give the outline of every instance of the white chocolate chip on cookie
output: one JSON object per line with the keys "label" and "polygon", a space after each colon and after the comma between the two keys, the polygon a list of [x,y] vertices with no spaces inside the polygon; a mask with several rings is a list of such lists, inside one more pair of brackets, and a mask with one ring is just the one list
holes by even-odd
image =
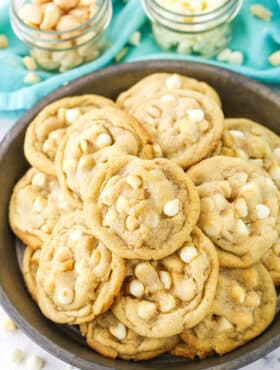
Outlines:
{"label": "white chocolate chip on cookie", "polygon": [[165,215],[169,217],[173,217],[177,215],[180,211],[180,202],[177,198],[166,203],[163,210]]}

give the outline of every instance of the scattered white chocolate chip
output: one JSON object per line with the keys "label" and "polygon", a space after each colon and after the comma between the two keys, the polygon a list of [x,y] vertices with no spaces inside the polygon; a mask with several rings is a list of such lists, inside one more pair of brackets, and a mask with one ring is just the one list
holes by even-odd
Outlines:
{"label": "scattered white chocolate chip", "polygon": [[243,132],[239,130],[230,130],[229,133],[230,133],[232,137],[237,138],[244,138],[244,136],[245,136]]}
{"label": "scattered white chocolate chip", "polygon": [[235,203],[235,207],[237,211],[239,216],[243,218],[243,217],[247,217],[248,213],[248,209],[246,201],[242,198],[238,198]]}
{"label": "scattered white chocolate chip", "polygon": [[142,297],[144,294],[144,286],[139,280],[135,279],[131,281],[129,285],[129,290],[130,294],[138,298]]}
{"label": "scattered white chocolate chip", "polygon": [[108,210],[108,211],[105,215],[103,219],[103,226],[107,226],[108,227],[112,226],[113,222],[114,223],[118,216],[116,211],[112,209],[110,210]]}
{"label": "scattered white chocolate chip", "polygon": [[162,157],[163,155],[162,149],[161,149],[160,145],[156,144],[154,144],[153,147],[153,149],[155,157]]}
{"label": "scattered white chocolate chip", "polygon": [[191,121],[195,122],[199,122],[203,120],[205,116],[204,112],[202,111],[204,110],[198,109],[189,109],[187,112],[189,117],[191,120]]}
{"label": "scattered white chocolate chip", "polygon": [[109,328],[110,333],[115,337],[120,340],[124,340],[126,338],[127,334],[127,330],[125,326],[121,322],[117,322],[119,323],[115,326]]}
{"label": "scattered white chocolate chip", "polygon": [[129,206],[129,202],[127,198],[123,196],[119,196],[116,203],[116,207],[119,212],[126,212],[128,210]]}
{"label": "scattered white chocolate chip", "polygon": [[217,222],[214,220],[209,220],[203,225],[203,229],[206,234],[211,237],[217,237],[221,232],[221,224]]}
{"label": "scattered white chocolate chip", "polygon": [[27,68],[25,69],[32,70],[36,70],[37,67],[36,62],[34,58],[30,56],[26,56],[22,59],[24,66]]}
{"label": "scattered white chocolate chip", "polygon": [[260,4],[253,4],[252,6],[251,4],[250,10],[251,14],[255,17],[259,18],[260,19],[268,22],[271,21],[272,16],[272,12],[268,9],[262,5]]}
{"label": "scattered white chocolate chip", "polygon": [[239,284],[236,284],[232,286],[229,291],[230,298],[236,303],[241,304],[244,302],[246,296],[246,292],[245,291]]}
{"label": "scattered white chocolate chip", "polygon": [[23,80],[25,84],[36,84],[40,82],[40,77],[38,75],[33,72],[29,72],[24,78],[24,80]]}
{"label": "scattered white chocolate chip", "polygon": [[81,114],[79,108],[74,108],[66,110],[65,114],[65,118],[68,124],[74,124],[79,118]]}
{"label": "scattered white chocolate chip", "polygon": [[160,271],[159,273],[160,279],[165,289],[170,289],[171,285],[172,285],[172,281],[170,273],[167,271]]}
{"label": "scattered white chocolate chip", "polygon": [[247,226],[243,220],[240,219],[236,221],[236,232],[241,235],[246,236],[250,235],[249,234],[249,230]]}
{"label": "scattered white chocolate chip", "polygon": [[57,299],[58,303],[64,305],[68,305],[72,303],[74,299],[74,293],[72,289],[68,288],[62,288],[58,290],[57,295]]}
{"label": "scattered white chocolate chip", "polygon": [[72,231],[69,237],[72,242],[76,242],[79,241],[83,234],[83,232],[81,230],[77,229],[73,231]]}
{"label": "scattered white chocolate chip", "polygon": [[36,356],[31,356],[27,358],[26,365],[29,370],[40,370],[42,369],[44,365],[43,361],[40,357]]}
{"label": "scattered white chocolate chip", "polygon": [[226,330],[231,330],[235,327],[224,317],[219,317],[217,321],[218,326],[219,330],[223,331]]}
{"label": "scattered white chocolate chip", "polygon": [[169,217],[173,217],[177,215],[179,213],[180,209],[180,203],[179,199],[175,199],[170,201],[165,204],[164,209],[163,211],[165,215]]}
{"label": "scattered white chocolate chip", "polygon": [[261,302],[261,298],[260,297],[256,292],[252,291],[251,291],[247,293],[245,301],[245,304],[248,306],[255,308],[259,306]]}
{"label": "scattered white chocolate chip", "polygon": [[159,224],[160,220],[158,214],[154,212],[150,212],[145,215],[145,219],[144,220],[145,224],[151,228],[155,229]]}
{"label": "scattered white chocolate chip", "polygon": [[46,184],[46,175],[43,173],[36,173],[33,177],[32,181],[32,185],[35,186],[40,187],[44,187]]}
{"label": "scattered white chocolate chip", "polygon": [[141,46],[140,45],[141,39],[141,33],[139,31],[135,31],[137,32],[132,33],[128,41],[130,45],[137,47]]}
{"label": "scattered white chocolate chip", "polygon": [[128,185],[129,185],[134,189],[135,189],[139,188],[142,184],[142,179],[135,175],[130,175],[126,177],[126,181]]}
{"label": "scattered white chocolate chip", "polygon": [[170,294],[161,294],[158,304],[159,304],[159,308],[162,313],[167,313],[173,310],[176,306],[176,302],[174,296]]}
{"label": "scattered white chocolate chip", "polygon": [[125,224],[126,228],[128,231],[132,231],[136,230],[139,226],[139,222],[138,222],[137,218],[134,217],[129,215],[126,219]]}
{"label": "scattered white chocolate chip", "polygon": [[8,40],[6,36],[4,35],[0,35],[0,49],[7,48],[8,46]]}
{"label": "scattered white chocolate chip", "polygon": [[236,155],[240,158],[245,159],[249,159],[249,156],[246,151],[243,150],[239,148],[237,148],[236,150],[235,148]]}
{"label": "scattered white chocolate chip", "polygon": [[271,177],[275,180],[279,180],[280,178],[280,166],[277,165],[273,165],[270,169],[269,174],[270,172]]}
{"label": "scattered white chocolate chip", "polygon": [[180,89],[182,86],[182,82],[180,76],[177,75],[177,74],[173,74],[167,78],[166,83],[166,88],[169,89]]}
{"label": "scattered white chocolate chip", "polygon": [[198,254],[197,249],[192,245],[186,245],[179,251],[179,255],[182,261],[186,263],[190,263]]}
{"label": "scattered white chocolate chip", "polygon": [[156,312],[157,308],[156,309],[156,304],[148,301],[140,301],[137,305],[137,312],[138,316],[145,320],[149,320],[152,316],[153,317]]}
{"label": "scattered white chocolate chip", "polygon": [[234,65],[238,65],[238,66],[243,64],[244,58],[244,57],[243,53],[239,52],[240,51],[235,51],[233,52],[232,52],[228,59],[228,63]]}
{"label": "scattered white chocolate chip", "polygon": [[232,52],[231,49],[227,48],[223,50],[218,54],[216,59],[221,62],[228,62],[230,56]]}
{"label": "scattered white chocolate chip", "polygon": [[112,145],[113,141],[110,135],[106,133],[101,133],[96,139],[96,144],[99,148],[103,148]]}
{"label": "scattered white chocolate chip", "polygon": [[33,208],[36,212],[40,213],[41,212],[46,208],[47,204],[47,200],[41,196],[37,196],[34,201],[33,204]]}
{"label": "scattered white chocolate chip", "polygon": [[175,98],[174,96],[170,95],[166,94],[168,95],[164,95],[159,99],[164,103],[174,102]]}
{"label": "scattered white chocolate chip", "polygon": [[279,50],[277,51],[276,51],[270,55],[268,59],[271,65],[277,67],[275,66],[280,66],[280,50]]}
{"label": "scattered white chocolate chip", "polygon": [[274,154],[277,158],[278,159],[280,160],[280,147],[276,147],[278,148],[275,148],[273,152]]}
{"label": "scattered white chocolate chip", "polygon": [[257,218],[260,220],[262,220],[268,217],[269,217],[270,213],[270,209],[265,205],[263,204],[260,204],[256,205],[256,210]]}
{"label": "scattered white chocolate chip", "polygon": [[17,327],[15,323],[9,318],[5,319],[1,322],[1,329],[5,332],[11,332],[17,330]]}
{"label": "scattered white chocolate chip", "polygon": [[10,358],[12,363],[17,364],[22,362],[24,358],[24,354],[22,350],[18,348],[15,348],[10,354]]}

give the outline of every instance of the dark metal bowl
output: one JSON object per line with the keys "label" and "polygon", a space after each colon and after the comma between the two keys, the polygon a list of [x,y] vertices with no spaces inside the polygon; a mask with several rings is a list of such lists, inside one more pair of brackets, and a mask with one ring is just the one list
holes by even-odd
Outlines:
{"label": "dark metal bowl", "polygon": [[279,134],[280,130],[280,97],[261,85],[237,74],[202,64],[172,61],[147,61],[149,62],[132,63],[120,65],[101,70],[72,82],[44,98],[24,115],[10,131],[1,144],[0,153],[0,170],[1,178],[0,205],[0,302],[11,317],[24,332],[43,348],[59,358],[84,370],[97,370],[114,369],[131,370],[140,369],[144,370],[168,368],[170,370],[224,369],[225,370],[236,369],[260,358],[280,345],[280,316],[278,312],[270,327],[260,336],[243,347],[221,357],[216,356],[202,361],[197,360],[191,361],[166,355],[150,361],[139,363],[117,360],[106,359],[86,347],[81,340],[73,335],[65,335],[65,330],[45,319],[31,299],[24,286],[16,256],[15,239],[8,226],[8,203],[14,184],[23,174],[28,166],[23,154],[23,142],[26,127],[40,110],[49,103],[57,99],[71,95],[80,95],[86,93],[100,94],[114,99],[122,91],[126,89],[149,73],[166,71],[182,73],[210,83],[219,93],[222,99],[224,111],[227,117],[236,117],[240,116],[255,119]]}

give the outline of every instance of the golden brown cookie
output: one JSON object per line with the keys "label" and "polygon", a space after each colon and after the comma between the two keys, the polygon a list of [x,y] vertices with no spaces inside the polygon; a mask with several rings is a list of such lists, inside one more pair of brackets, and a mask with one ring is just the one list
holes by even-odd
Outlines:
{"label": "golden brown cookie", "polygon": [[9,219],[10,225],[15,234],[26,244],[35,249],[40,248],[42,243],[52,231],[59,217],[65,213],[73,211],[73,207],[68,202],[60,188],[57,180],[54,176],[47,175],[31,167],[26,173],[18,182],[15,187],[10,200],[9,211]]}
{"label": "golden brown cookie", "polygon": [[208,238],[196,227],[191,234],[191,239],[187,240],[178,251],[163,259],[155,261],[132,260],[127,262],[127,268],[126,277],[121,292],[112,308],[113,312],[122,323],[140,335],[155,338],[167,337],[179,334],[186,328],[193,327],[203,319],[209,311],[214,299],[218,277],[218,260],[215,248]]}
{"label": "golden brown cookie", "polygon": [[278,238],[274,243],[270,249],[264,254],[262,258],[262,262],[266,268],[269,272],[273,280],[275,285],[280,285],[280,238]]}
{"label": "golden brown cookie", "polygon": [[200,352],[198,348],[194,348],[191,346],[182,341],[176,345],[170,352],[171,355],[178,357],[182,357],[190,359],[194,359],[197,355],[200,359],[203,359],[207,357],[204,352]]}
{"label": "golden brown cookie", "polygon": [[191,90],[202,94],[206,96],[212,100],[220,106],[221,106],[221,101],[216,91],[210,86],[207,83],[199,81],[193,78],[178,74],[164,73],[156,73],[148,76],[144,78],[130,88],[126,91],[120,94],[117,100],[117,104],[123,109],[129,111],[133,107],[137,106],[140,100],[144,98],[151,98],[155,95],[162,92],[165,88],[171,92],[175,89],[180,89],[184,91]]}
{"label": "golden brown cookie", "polygon": [[56,153],[58,145],[64,136],[67,128],[75,124],[81,115],[93,110],[108,106],[114,106],[115,104],[109,99],[96,95],[82,95],[84,96],[72,97],[67,97],[56,101],[43,108],[43,109],[30,124],[26,132],[24,144],[24,152],[27,159],[35,168],[50,175],[56,176],[56,171],[54,163]]}
{"label": "golden brown cookie", "polygon": [[264,171],[245,160],[223,156],[216,156],[198,163],[187,172],[197,187],[201,201],[201,211],[198,224],[206,234],[218,248],[219,261],[222,266],[233,267],[247,267],[258,261],[262,256],[272,245],[278,237],[279,217],[279,191],[273,182]]}
{"label": "golden brown cookie", "polygon": [[113,252],[124,258],[159,259],[169,255],[182,246],[196,223],[199,213],[199,199],[196,189],[188,176],[184,173],[182,169],[173,162],[165,159],[144,160],[130,156],[115,159],[97,170],[88,190],[84,205],[84,209],[89,227],[93,229],[97,237]]}
{"label": "golden brown cookie", "polygon": [[162,90],[160,94],[156,94],[149,98],[143,98],[137,105],[130,109],[130,113],[140,122],[149,134],[154,145],[154,149],[156,156],[163,157],[174,160],[178,164],[184,168],[186,168],[198,162],[212,152],[221,138],[224,126],[224,119],[223,114],[219,106],[212,100],[198,93],[192,91],[176,90]]}
{"label": "golden brown cookie", "polygon": [[85,225],[83,215],[77,212],[60,219],[51,237],[43,244],[40,257],[38,270],[36,275],[38,304],[44,315],[53,321],[59,323],[78,324],[90,321],[96,316],[108,310],[113,302],[114,298],[118,293],[125,275],[125,261],[114,254],[95,238]]}
{"label": "golden brown cookie", "polygon": [[276,293],[271,277],[262,264],[257,264],[251,267],[243,269],[221,269],[219,276],[219,281],[216,296],[213,305],[212,311],[203,321],[193,328],[185,331],[181,336],[186,343],[196,350],[199,357],[203,358],[216,352],[220,355],[231,351],[246,343],[250,340],[261,334],[269,325],[274,318],[276,305]]}
{"label": "golden brown cookie", "polygon": [[96,168],[99,164],[104,163],[113,158],[128,154],[145,157],[150,159],[153,154],[148,135],[138,122],[130,115],[116,108],[110,107],[93,111],[86,114],[82,117],[77,124],[70,129],[62,141],[57,150],[56,161],[57,172],[60,184],[65,193],[72,204],[77,207],[82,207],[82,201],[83,195],[87,190]]}
{"label": "golden brown cookie", "polygon": [[174,336],[166,338],[149,338],[140,336],[120,322],[111,311],[107,311],[107,312],[99,316],[90,323],[81,325],[82,334],[86,336],[87,343],[90,347],[104,356],[114,359],[118,357],[127,360],[133,360],[138,361],[151,359],[160,355],[161,354],[170,350],[179,342],[179,336]]}
{"label": "golden brown cookie", "polygon": [[35,250],[32,248],[28,246],[27,245],[24,251],[22,263],[22,272],[25,283],[26,286],[33,299],[33,300],[37,302],[37,291],[36,276],[38,268],[40,255],[41,251],[40,249]]}

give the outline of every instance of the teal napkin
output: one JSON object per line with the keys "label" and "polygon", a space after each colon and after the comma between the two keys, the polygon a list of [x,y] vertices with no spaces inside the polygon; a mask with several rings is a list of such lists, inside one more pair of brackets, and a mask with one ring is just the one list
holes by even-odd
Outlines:
{"label": "teal napkin", "polygon": [[[126,2],[119,0],[114,1],[114,15],[109,30],[110,47],[101,57],[90,63],[60,74],[51,73],[42,71],[36,71],[40,76],[41,82],[32,86],[23,84],[23,80],[27,72],[22,64],[22,57],[28,54],[28,51],[22,42],[17,39],[12,30],[9,18],[9,0],[1,0],[0,7],[0,34],[5,34],[9,40],[9,48],[0,50],[0,115],[5,116],[18,115],[33,105],[40,99],[55,89],[74,79],[108,65],[114,63],[114,57],[126,46],[127,53],[121,62],[156,58],[198,61],[224,67],[243,74],[269,84],[280,84],[280,67],[272,67],[268,62],[267,58],[274,51],[280,49],[280,13],[279,0],[268,0],[264,1],[252,0],[245,0],[241,11],[233,24],[234,36],[230,46],[234,50],[242,51],[245,56],[244,66],[233,66],[218,62],[214,59],[206,60],[198,57],[178,55],[174,53],[165,53],[160,50],[153,39],[151,31],[150,23],[147,19],[141,6],[140,0],[130,0]],[[258,2],[263,4],[273,12],[272,22],[265,22],[251,16],[249,10],[250,5]],[[141,33],[141,43],[139,47],[127,46],[128,38],[138,29]]]}

